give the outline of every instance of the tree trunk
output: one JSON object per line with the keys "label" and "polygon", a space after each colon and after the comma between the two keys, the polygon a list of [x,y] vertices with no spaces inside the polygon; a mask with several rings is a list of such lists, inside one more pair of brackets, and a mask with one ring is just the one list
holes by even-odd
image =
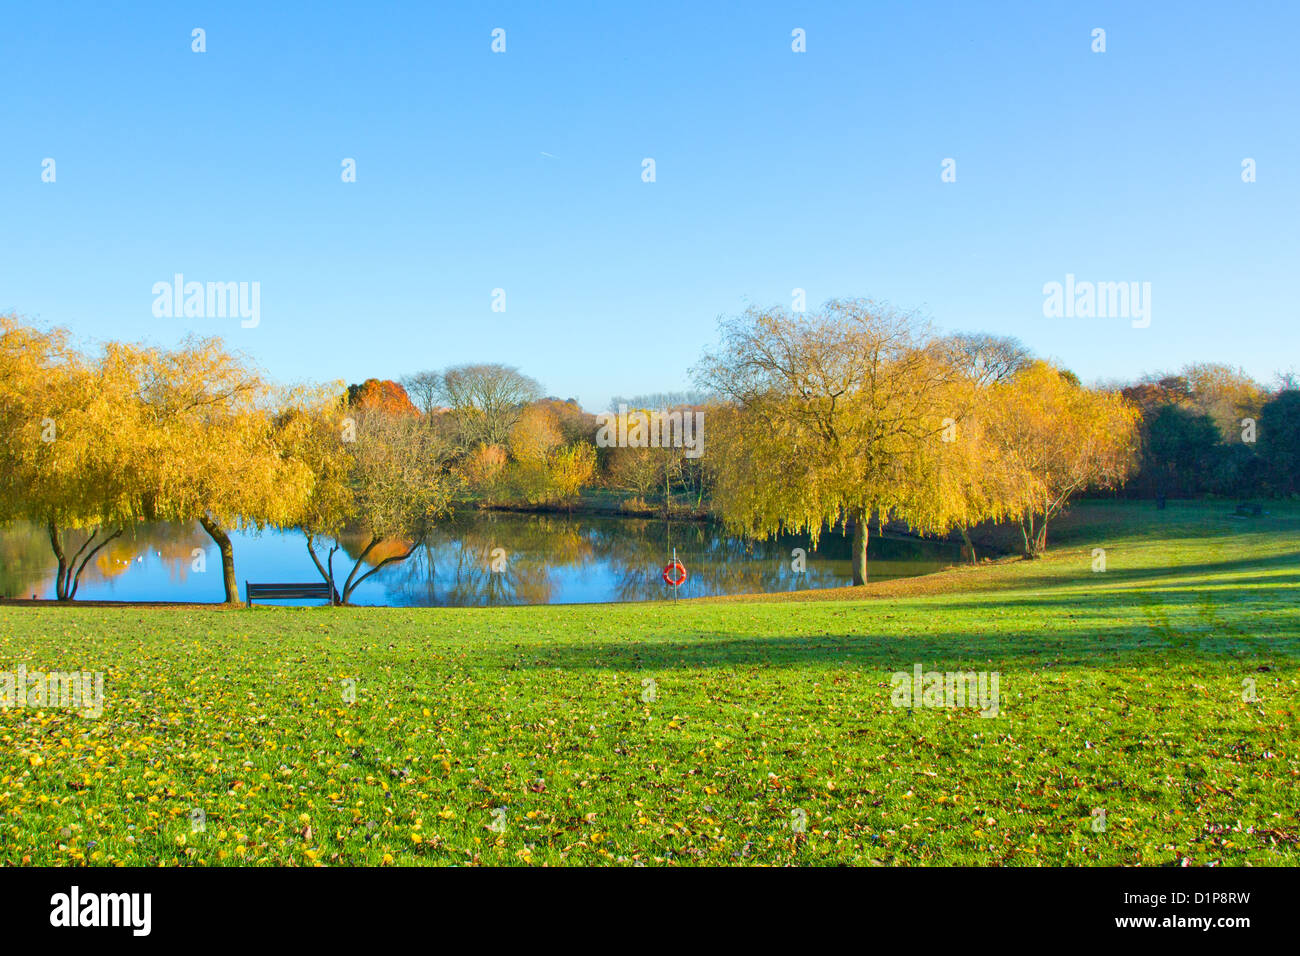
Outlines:
{"label": "tree trunk", "polygon": [[963,525],[960,529],[961,534],[965,544],[965,550],[971,564],[977,563],[977,559],[975,550],[968,533],[968,528]]}
{"label": "tree trunk", "polygon": [[1033,512],[1029,512],[1022,518],[1021,525],[1022,535],[1024,542],[1024,553],[1026,558],[1040,558],[1045,551],[1047,539],[1047,519],[1046,514],[1041,526],[1036,526]]}
{"label": "tree trunk", "polygon": [[334,577],[332,567],[332,563],[335,552],[339,550],[339,546],[336,542],[331,548],[328,554],[327,561],[327,573],[326,578],[330,586],[330,600],[331,606],[337,606],[341,601],[341,597],[338,593],[334,583]]}
{"label": "tree trunk", "polygon": [[373,536],[370,542],[355,561],[353,569],[345,582],[341,597],[341,603],[348,606],[353,592],[364,580],[390,564],[397,563],[407,560],[423,543],[425,535],[422,533],[404,554],[392,556],[384,559],[363,574],[357,576],[363,562],[372,549],[380,543],[381,539]]}
{"label": "tree trunk", "polygon": [[69,600],[66,594],[66,581],[68,569],[68,563],[62,545],[60,532],[52,520],[48,525],[48,531],[52,549],[57,560],[56,585],[56,600],[61,601]]}
{"label": "tree trunk", "polygon": [[869,533],[867,525],[868,518],[866,514],[860,510],[853,515],[853,526],[851,552],[852,556],[853,580],[853,585],[864,585],[867,581],[867,548]]}
{"label": "tree trunk", "polygon": [[307,533],[305,537],[308,552],[319,573],[330,588],[330,605],[335,607],[337,594],[332,569],[332,561],[334,553],[340,549],[336,542],[328,552],[327,565],[321,562],[314,549],[314,542],[315,538],[313,534]]}
{"label": "tree trunk", "polygon": [[1034,522],[1032,512],[1027,512],[1021,517],[1020,528],[1022,533],[1023,545],[1023,553],[1025,558],[1034,558],[1033,547],[1034,532],[1033,529]]}
{"label": "tree trunk", "polygon": [[306,547],[313,562],[324,580],[328,583],[332,583],[329,578],[325,567],[316,554],[314,547],[314,535],[310,533],[305,533]]}
{"label": "tree trunk", "polygon": [[352,592],[355,586],[354,581],[364,560],[375,546],[379,543],[380,539],[372,536],[369,542],[359,556],[355,559],[353,568],[346,579],[341,594],[342,605],[349,605]]}
{"label": "tree trunk", "polygon": [[233,545],[228,535],[217,520],[208,513],[199,518],[200,524],[218,546],[221,555],[225,600],[226,604],[238,604],[239,600],[233,553]]}
{"label": "tree trunk", "polygon": [[83,553],[92,544],[99,533],[99,528],[92,529],[87,539],[69,560],[66,555],[62,542],[62,532],[52,520],[47,526],[51,545],[57,561],[56,584],[56,599],[60,601],[70,601],[74,599],[79,586],[80,577],[89,561],[105,546],[123,533],[121,528],[107,536],[83,557]]}

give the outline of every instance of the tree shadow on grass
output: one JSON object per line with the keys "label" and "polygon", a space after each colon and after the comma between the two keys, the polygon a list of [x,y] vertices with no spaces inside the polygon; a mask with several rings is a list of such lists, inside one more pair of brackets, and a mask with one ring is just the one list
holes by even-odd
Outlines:
{"label": "tree shadow on grass", "polygon": [[1021,629],[1011,632],[892,636],[845,633],[749,636],[717,631],[692,634],[689,638],[616,641],[603,640],[591,644],[535,645],[501,650],[501,663],[510,669],[615,670],[661,670],[853,668],[908,670],[917,662],[927,669],[961,670],[1146,667],[1201,658],[1268,655],[1284,666],[1300,666],[1300,640],[1261,648],[1256,641],[1225,638],[1214,642],[1194,641],[1196,634],[1152,626],[1140,619],[1129,624],[1082,628],[1086,633],[1048,633]]}
{"label": "tree shadow on grass", "polygon": [[[1195,605],[1199,608],[1222,608],[1233,615],[1276,613],[1284,609],[1300,614],[1300,574],[1294,575],[1239,578],[1215,583],[1189,582],[1162,587],[1092,589],[1081,587],[1047,595],[1005,598],[995,601],[981,600],[968,594],[958,594],[943,602],[944,610],[973,612],[1026,611],[1040,610],[1073,611],[1077,616],[1104,613],[1109,616],[1126,608],[1135,610],[1159,605],[1174,609]],[[871,609],[859,606],[865,613]]]}
{"label": "tree shadow on grass", "polygon": [[[1085,584],[1112,584],[1117,581],[1146,581],[1178,576],[1215,575],[1249,571],[1263,571],[1271,568],[1294,567],[1300,572],[1300,551],[1266,557],[1136,568],[1111,568],[1104,572],[1092,572],[1090,557],[1085,553],[1077,570],[1067,572],[1045,573],[1028,573],[1015,579],[996,583],[993,588],[996,592],[1040,589]],[[1275,577],[1266,580],[1293,582],[1300,579],[1299,574],[1290,578]],[[970,589],[964,588],[953,593],[970,594]],[[989,593],[978,588],[980,582],[973,581],[979,593]],[[1111,554],[1122,554],[1121,549],[1117,548]],[[872,596],[864,591],[863,598]]]}

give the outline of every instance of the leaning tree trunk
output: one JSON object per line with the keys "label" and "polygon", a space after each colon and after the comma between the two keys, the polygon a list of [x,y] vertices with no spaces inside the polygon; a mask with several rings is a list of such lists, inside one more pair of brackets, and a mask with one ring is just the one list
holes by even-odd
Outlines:
{"label": "leaning tree trunk", "polygon": [[410,557],[423,543],[425,535],[421,534],[404,554],[389,557],[384,559],[364,573],[358,576],[363,562],[368,555],[382,540],[378,537],[373,537],[356,560],[352,570],[345,581],[340,601],[344,605],[349,605],[354,591],[362,582],[386,566],[404,561]]}
{"label": "leaning tree trunk", "polygon": [[335,552],[339,550],[339,545],[335,542],[328,552],[327,563],[323,564],[314,550],[315,535],[311,533],[306,533],[306,543],[309,554],[318,571],[330,589],[330,605],[334,606],[339,602],[335,599],[337,595],[332,568],[332,560]]}
{"label": "leaning tree trunk", "polygon": [[221,526],[218,520],[208,513],[199,518],[200,524],[218,546],[221,555],[225,600],[227,604],[239,604],[238,587],[235,572],[233,546],[228,534]]}
{"label": "leaning tree trunk", "polygon": [[976,552],[970,537],[968,528],[962,524],[960,531],[965,544],[964,549],[970,563],[973,564],[977,563]]}
{"label": "leaning tree trunk", "polygon": [[864,511],[860,509],[853,514],[853,525],[851,551],[852,557],[853,585],[864,585],[867,581],[867,548],[869,533],[867,525],[868,518]]}
{"label": "leaning tree trunk", "polygon": [[68,570],[68,562],[63,549],[59,531],[53,522],[49,522],[48,531],[52,549],[57,560],[56,585],[56,600],[61,601],[69,600],[66,593],[66,582]]}
{"label": "leaning tree trunk", "polygon": [[56,600],[61,601],[70,601],[75,599],[81,575],[89,562],[105,545],[122,534],[121,528],[107,536],[83,557],[83,553],[92,544],[99,533],[99,528],[93,529],[87,539],[69,560],[62,545],[62,532],[52,520],[47,526],[52,549],[57,561],[56,584]]}

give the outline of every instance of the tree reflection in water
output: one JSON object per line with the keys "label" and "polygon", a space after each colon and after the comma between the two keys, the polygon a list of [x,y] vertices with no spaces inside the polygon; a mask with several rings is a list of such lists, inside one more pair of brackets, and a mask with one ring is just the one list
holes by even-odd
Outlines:
{"label": "tree reflection in water", "polygon": [[[443,524],[411,559],[385,577],[387,604],[465,606],[602,601],[639,601],[671,598],[674,590],[663,582],[661,572],[675,548],[690,575],[677,594],[682,598],[723,594],[786,591],[843,586],[852,582],[848,542],[839,534],[824,534],[815,552],[803,536],[783,536],[770,541],[747,541],[725,534],[720,527],[707,523],[635,518],[469,513]],[[877,536],[869,554],[874,580],[936,571],[958,560],[955,545]],[[806,568],[801,574],[794,571],[794,548],[806,552]],[[502,570],[493,571],[493,551],[501,547],[506,555]]]}
{"label": "tree reflection in water", "polygon": [[[212,542],[197,524],[190,526],[174,524],[141,522],[108,543],[90,562],[83,573],[78,595],[86,597],[104,597],[97,593],[144,562],[146,556],[158,559],[153,563],[163,570],[169,583],[182,588],[192,575],[196,549],[205,553]],[[0,531],[0,597],[54,597],[54,559],[47,534],[33,525],[20,524]],[[74,552],[86,541],[87,532],[68,532],[69,545]],[[171,599],[161,594],[157,599]]]}
{"label": "tree reflection in water", "polygon": [[[851,584],[848,542],[839,534],[824,534],[815,553],[803,537],[787,536],[764,542],[747,542],[724,533],[718,525],[657,519],[464,511],[442,523],[407,561],[387,566],[365,582],[355,595],[356,603],[419,606],[473,606],[655,600],[674,596],[660,575],[674,548],[690,574],[679,597],[799,590]],[[220,574],[196,574],[193,567],[195,548],[207,552],[212,542],[197,526],[141,525],[106,547],[87,568],[79,599],[220,601]],[[235,549],[239,581],[315,581],[320,577],[308,558],[303,536],[296,531],[238,534]],[[53,560],[47,537],[36,527],[13,527],[0,532],[0,597],[52,596]],[[869,549],[870,573],[875,580],[930,572],[958,561],[955,545],[873,535]],[[385,542],[368,556],[369,561],[409,547],[408,541]],[[806,552],[806,571],[798,574],[792,567],[796,547]],[[364,546],[345,537],[339,544],[354,557]],[[205,558],[219,568],[215,551]]]}

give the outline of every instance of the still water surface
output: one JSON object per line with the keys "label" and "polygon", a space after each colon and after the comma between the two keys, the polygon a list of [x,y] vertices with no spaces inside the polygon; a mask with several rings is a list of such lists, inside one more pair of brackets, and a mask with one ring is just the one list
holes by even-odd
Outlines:
{"label": "still water surface", "polygon": [[[789,536],[766,542],[744,542],[713,524],[635,518],[470,512],[445,522],[410,559],[375,572],[352,595],[356,604],[412,606],[467,606],[638,601],[673,597],[660,575],[674,548],[690,574],[678,593],[682,597],[827,588],[851,584],[849,544],[841,534],[823,535],[815,552],[805,538]],[[76,598],[90,600],[219,602],[223,598],[219,553],[199,526],[147,525],[108,544],[85,569]],[[320,582],[299,531],[232,534],[241,599],[245,582]],[[0,597],[54,597],[53,560],[46,534],[32,527],[0,530]],[[869,572],[873,581],[934,572],[959,560],[956,545],[874,535],[869,541]],[[346,540],[334,560],[335,579],[341,586],[364,543]],[[398,541],[371,554],[374,560],[405,550]],[[806,551],[806,571],[798,574],[793,568],[796,547]]]}

